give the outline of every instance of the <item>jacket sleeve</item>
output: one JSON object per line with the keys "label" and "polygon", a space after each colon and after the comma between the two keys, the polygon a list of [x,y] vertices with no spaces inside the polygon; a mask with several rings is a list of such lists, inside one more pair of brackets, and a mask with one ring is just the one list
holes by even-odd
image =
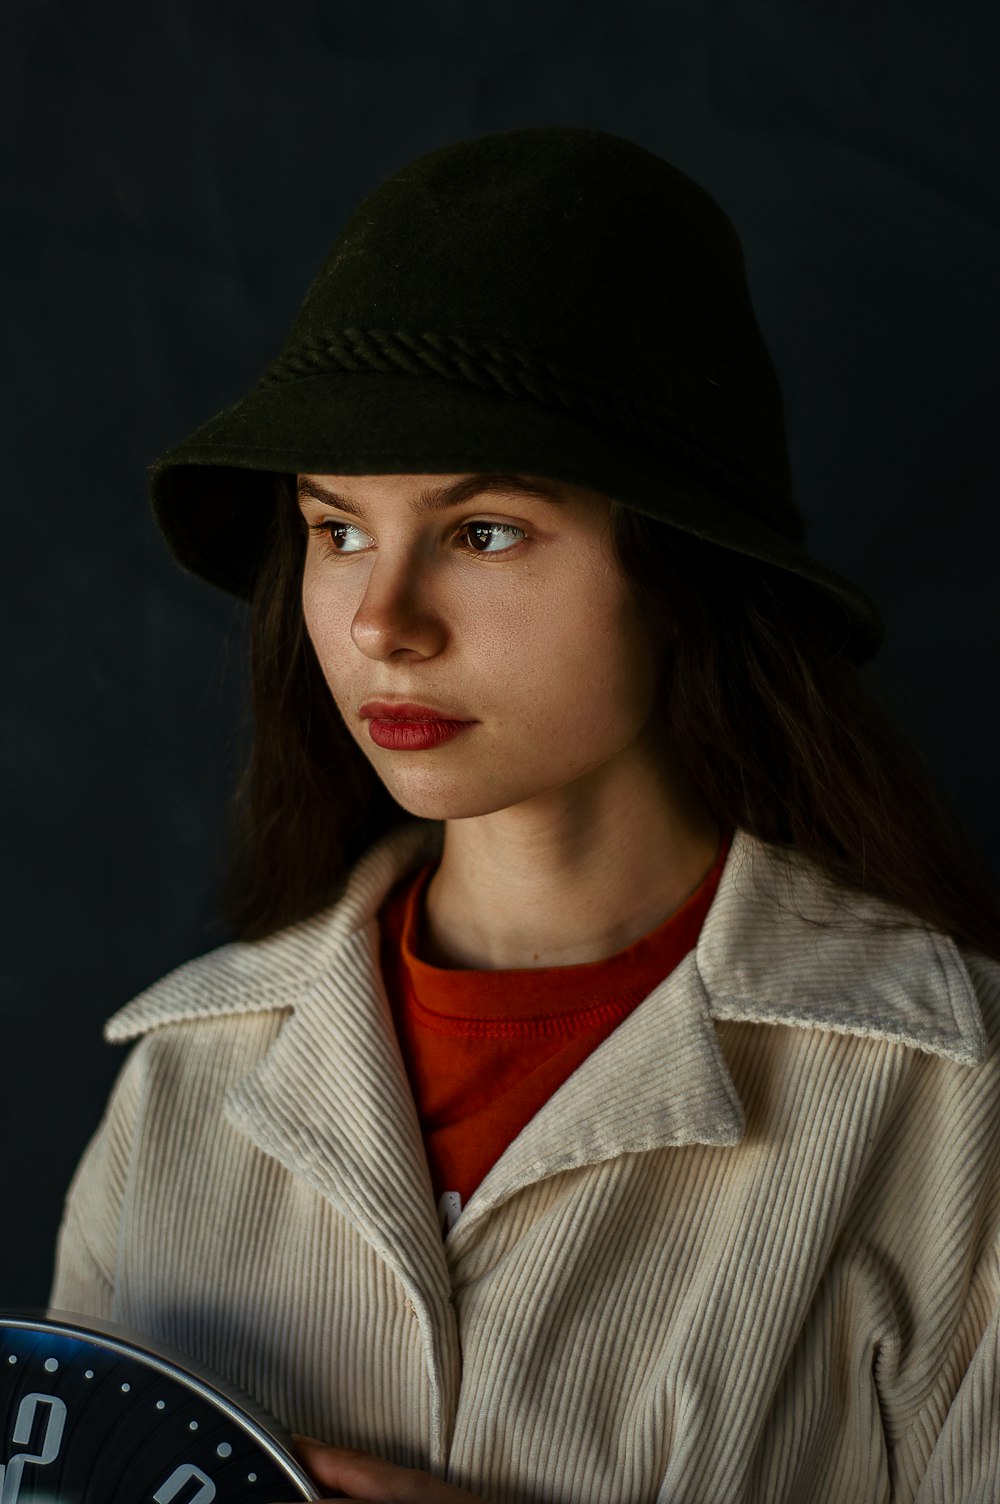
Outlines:
{"label": "jacket sleeve", "polygon": [[128,1055],[113,1085],[101,1120],[83,1153],[67,1190],[56,1245],[53,1280],[46,1309],[50,1317],[56,1312],[113,1319],[118,1250],[131,1147],[139,1110],[143,1053],[140,1042]]}
{"label": "jacket sleeve", "polygon": [[993,1504],[1000,1499],[1000,1245],[993,1252],[992,1302],[986,1325],[939,1430],[932,1451],[914,1499],[914,1504]]}
{"label": "jacket sleeve", "polygon": [[[1000,1499],[1000,965],[974,952],[962,951],[982,1009],[990,1051],[964,1092],[969,1115],[953,1114],[948,1176],[924,1182],[924,1199],[932,1196],[939,1211],[947,1206],[951,1241],[965,1249],[965,1281],[953,1326],[946,1335],[944,1294],[931,1269],[925,1269],[921,1304],[942,1322],[940,1347],[934,1346],[929,1386],[920,1405],[910,1417],[895,1453],[899,1497],[915,1504],[996,1504]],[[959,1198],[954,1180],[960,1167],[965,1188]],[[928,1145],[918,1140],[914,1153],[928,1155]],[[919,1116],[915,1119],[920,1135],[926,1132]]]}

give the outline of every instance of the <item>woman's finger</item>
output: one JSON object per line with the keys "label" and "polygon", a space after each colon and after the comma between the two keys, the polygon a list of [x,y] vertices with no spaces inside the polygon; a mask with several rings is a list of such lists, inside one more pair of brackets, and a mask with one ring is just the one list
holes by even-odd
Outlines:
{"label": "woman's finger", "polygon": [[440,1480],[424,1470],[403,1467],[354,1448],[331,1446],[312,1438],[295,1435],[293,1441],[298,1457],[318,1486],[334,1491],[334,1496],[355,1500],[359,1504],[485,1504],[479,1497]]}

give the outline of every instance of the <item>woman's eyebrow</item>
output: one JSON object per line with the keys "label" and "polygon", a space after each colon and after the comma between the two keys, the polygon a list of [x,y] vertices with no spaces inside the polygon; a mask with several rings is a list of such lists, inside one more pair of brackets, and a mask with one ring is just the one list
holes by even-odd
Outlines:
{"label": "woman's eyebrow", "polygon": [[[486,473],[469,476],[451,484],[423,489],[410,503],[411,510],[417,517],[458,505],[480,494],[501,492],[514,493],[531,498],[555,502],[565,501],[567,497],[560,491],[555,483],[550,484],[543,481],[531,481],[519,476],[500,473]],[[297,496],[299,500],[308,497],[335,507],[349,514],[362,518],[366,515],[362,506],[308,477],[299,477],[297,483]]]}

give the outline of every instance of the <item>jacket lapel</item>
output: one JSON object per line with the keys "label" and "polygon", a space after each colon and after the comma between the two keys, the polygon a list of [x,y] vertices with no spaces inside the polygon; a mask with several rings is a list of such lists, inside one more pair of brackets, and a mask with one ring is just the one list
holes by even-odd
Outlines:
{"label": "jacket lapel", "polygon": [[736,1145],[745,1136],[744,1109],[719,1045],[714,1020],[733,1020],[837,1031],[899,1042],[966,1064],[979,1063],[988,1052],[982,1017],[969,974],[953,941],[908,919],[903,928],[878,929],[877,922],[907,917],[884,902],[858,893],[839,894],[820,871],[797,854],[788,868],[767,846],[737,829],[715,899],[706,916],[696,947],[549,1099],[483,1179],[448,1239],[449,1258],[454,1262],[478,1219],[524,1186],[559,1172],[636,1151],[689,1144]]}
{"label": "jacket lapel", "polygon": [[398,1045],[380,968],[377,908],[397,877],[440,845],[442,827],[414,821],[374,846],[352,870],[343,898],[327,910],[258,942],[234,942],[186,964],[145,991],[105,1023],[105,1039],[117,1043],[163,1023],[230,1013],[285,1009],[290,1013],[264,1058],[224,1096],[223,1112],[228,1122],[261,1150],[328,1199],[400,1279],[420,1321],[429,1378],[434,1448],[445,1446],[445,1418],[454,1414],[460,1375],[460,1353],[448,1271],[416,1111]]}
{"label": "jacket lapel", "polygon": [[446,1445],[447,1417],[454,1416],[460,1379],[460,1348],[450,1281],[417,1114],[398,1046],[380,969],[378,923],[373,919],[343,938],[335,961],[300,999],[265,1058],[225,1096],[224,1113],[230,1123],[292,1173],[302,1177],[333,1204],[400,1279],[420,1322],[430,1389],[432,1441],[436,1457]]}
{"label": "jacket lapel", "polygon": [[736,1145],[743,1137],[745,1115],[720,1048],[693,951],[583,1062],[544,1105],[502,1155],[479,1186],[449,1236],[449,1253],[454,1258],[476,1220],[526,1185],[558,1173],[627,1153],[683,1144]]}
{"label": "jacket lapel", "polygon": [[333,1203],[396,1271],[414,1298],[446,1290],[439,1232],[418,1119],[398,1046],[379,967],[377,926],[373,921],[343,939],[335,967],[318,978],[297,1003],[264,1059],[226,1095],[224,1115],[259,1147],[305,1179]]}

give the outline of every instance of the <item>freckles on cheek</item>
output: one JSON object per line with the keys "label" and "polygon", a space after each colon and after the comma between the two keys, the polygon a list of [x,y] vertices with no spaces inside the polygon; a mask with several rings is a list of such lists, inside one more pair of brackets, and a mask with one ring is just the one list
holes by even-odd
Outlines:
{"label": "freckles on cheek", "polygon": [[335,592],[324,582],[321,573],[312,571],[307,562],[302,585],[302,606],[305,623],[314,641],[325,639],[328,643],[334,640],[341,630],[349,633],[352,616],[344,617],[348,607],[341,592]]}

